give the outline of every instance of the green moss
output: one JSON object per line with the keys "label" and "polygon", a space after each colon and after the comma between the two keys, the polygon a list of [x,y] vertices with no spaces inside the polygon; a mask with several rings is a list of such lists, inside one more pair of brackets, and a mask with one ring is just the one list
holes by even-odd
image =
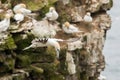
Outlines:
{"label": "green moss", "polygon": [[42,74],[44,71],[42,68],[34,66],[31,65],[30,67],[32,70],[33,71],[38,74]]}
{"label": "green moss", "polygon": [[80,74],[81,80],[89,80],[89,78],[87,74],[85,73],[87,72],[83,72]]}
{"label": "green moss", "polygon": [[12,39],[12,35],[10,35],[6,38],[8,39],[5,39],[5,43],[0,45],[0,50],[3,50],[8,49],[13,50],[17,48],[17,47],[15,43],[13,37]]}
{"label": "green moss", "polygon": [[60,53],[60,57],[59,61],[60,59],[60,64],[58,68],[58,70],[62,75],[67,76],[69,74],[67,68],[66,59],[66,55],[67,49],[61,49]]}
{"label": "green moss", "polygon": [[28,0],[19,0],[21,1],[17,0],[14,0],[13,3],[13,4],[20,3],[21,3],[21,2],[26,4],[28,8],[28,9],[33,10],[39,10],[45,6],[52,5],[58,0],[30,0],[32,1]]}
{"label": "green moss", "polygon": [[25,0],[24,2],[26,3],[29,9],[34,10],[38,10],[45,6],[46,5],[42,3],[45,2],[43,0],[39,0],[35,2],[36,1],[31,0],[33,1]]}
{"label": "green moss", "polygon": [[13,70],[15,65],[15,60],[12,58],[7,58],[3,61],[5,62],[0,62],[0,73],[6,73]]}
{"label": "green moss", "polygon": [[27,67],[30,66],[31,62],[31,60],[29,56],[25,55],[20,55],[20,54],[16,56],[16,65],[15,63],[16,67],[21,67],[19,68],[23,67]]}
{"label": "green moss", "polygon": [[4,63],[0,63],[0,74],[3,73],[7,73],[9,71],[8,66],[7,67]]}
{"label": "green moss", "polygon": [[106,10],[104,11],[109,10],[110,10],[113,5],[113,0],[109,0],[109,3],[108,4],[104,4],[101,6],[103,10]]}
{"label": "green moss", "polygon": [[9,36],[5,41],[6,48],[12,50],[17,48],[17,47],[15,43],[13,37],[12,39],[12,35],[9,35]]}
{"label": "green moss", "polygon": [[29,56],[30,59],[32,63],[37,62],[46,62],[51,63],[49,62],[54,62],[54,61],[56,57],[56,53],[54,49],[55,48],[49,47],[47,48],[40,48],[25,50],[27,51],[18,52],[20,55],[22,52],[22,55],[26,55]]}
{"label": "green moss", "polygon": [[108,0],[110,1],[109,4],[109,10],[112,6],[113,8],[113,0]]}
{"label": "green moss", "polygon": [[66,6],[65,7],[61,1],[58,1],[56,4],[56,9],[59,14],[59,16],[58,20],[60,23],[64,23],[66,21],[70,22],[71,20],[71,15],[70,17],[71,13],[71,8],[72,4],[69,4]]}
{"label": "green moss", "polygon": [[58,67],[53,63],[37,63],[36,66],[41,67],[43,70],[44,68],[44,71],[42,75],[44,76],[45,80],[65,80],[63,78],[65,77],[57,72]]}
{"label": "green moss", "polygon": [[22,35],[24,34],[13,34],[13,38],[17,46],[17,50],[21,50],[25,48],[26,47],[28,47],[31,43],[31,42],[34,38],[34,36],[32,35],[28,35],[28,38],[24,39],[23,39]]}
{"label": "green moss", "polygon": [[48,79],[45,80],[65,80],[64,76],[59,74],[55,74],[51,75]]}
{"label": "green moss", "polygon": [[13,70],[15,66],[15,59],[11,58],[7,58],[5,62],[5,63],[8,67],[9,70]]}
{"label": "green moss", "polygon": [[26,76],[23,72],[23,74],[16,74],[12,76],[12,80],[26,80]]}

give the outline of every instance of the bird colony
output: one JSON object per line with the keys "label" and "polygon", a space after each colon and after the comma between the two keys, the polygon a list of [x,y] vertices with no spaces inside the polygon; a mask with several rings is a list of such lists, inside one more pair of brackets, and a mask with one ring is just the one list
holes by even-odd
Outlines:
{"label": "bird colony", "polygon": [[[60,46],[59,42],[67,42],[66,40],[60,39],[55,38],[55,37],[57,33],[60,29],[59,28],[58,30],[59,26],[53,26],[58,23],[60,22],[55,21],[58,19],[59,15],[57,11],[56,11],[54,7],[50,7],[49,10],[50,11],[46,13],[44,18],[40,21],[37,20],[30,16],[28,15],[32,14],[32,11],[28,9],[27,9],[25,4],[21,3],[22,4],[16,4],[18,5],[14,6],[13,10],[9,9],[11,10],[6,11],[5,17],[0,23],[1,27],[0,25],[0,33],[3,35],[0,35],[1,36],[1,40],[4,39],[4,37],[5,36],[7,36],[8,29],[10,28],[10,19],[13,15],[13,18],[16,22],[16,26],[19,26],[15,29],[19,29],[20,23],[25,20],[23,19],[26,17],[31,20],[28,25],[29,27],[24,26],[22,27],[22,31],[23,31],[27,32],[29,29],[31,32],[36,38],[32,41],[30,46],[22,50],[26,50],[30,48],[42,47],[53,46],[55,48],[56,52],[57,59],[58,57],[59,59]],[[65,21],[67,22],[63,23],[62,28],[61,30],[65,32],[64,33],[71,35],[71,34],[79,37],[78,38],[82,37],[80,33],[84,33],[84,31],[82,31],[75,26],[69,22]],[[85,15],[83,20],[86,22],[91,22],[92,24],[92,18],[89,11],[88,13],[87,11],[86,15]],[[71,46],[78,46],[75,48],[76,47],[72,47],[76,49],[83,44],[82,43],[77,42],[75,43],[74,41],[70,43],[68,40],[68,44],[71,44]],[[3,42],[2,41],[0,43],[1,43],[4,43],[4,40],[3,41]],[[21,31],[20,29],[20,31],[18,31],[19,33]],[[18,33],[17,32],[17,31],[14,32]],[[12,13],[14,12],[15,14]],[[31,22],[31,25],[29,25],[30,24]],[[77,44],[79,43],[79,45]]]}
{"label": "bird colony", "polygon": [[[27,5],[23,3],[19,3],[15,5],[12,9],[8,9],[4,8],[4,6],[1,2],[2,6],[0,10],[0,14],[4,13],[4,17],[0,19],[1,19],[0,24],[0,52],[7,53],[8,55],[10,51],[11,55],[12,53],[12,57],[16,57],[16,62],[17,60],[19,65],[14,65],[19,69],[17,70],[13,70],[13,73],[23,73],[27,75],[28,77],[34,75],[32,74],[31,74],[25,70],[21,70],[21,65],[23,68],[25,61],[27,64],[26,66],[30,65],[30,67],[35,74],[40,73],[45,75],[45,70],[47,66],[42,67],[38,66],[36,68],[37,63],[43,63],[45,62],[48,56],[48,63],[53,59],[54,66],[61,67],[59,66],[64,67],[60,72],[51,71],[53,72],[47,74],[51,74],[54,72],[55,75],[61,75],[60,79],[50,79],[51,80],[103,80],[107,78],[99,74],[103,69],[104,71],[105,64],[104,57],[102,53],[103,48],[104,46],[106,34],[107,30],[110,29],[111,21],[109,16],[105,12],[109,7],[110,0],[100,0],[102,1],[94,0],[84,0],[86,1],[78,0],[74,1],[68,0],[58,0],[56,4],[56,6],[48,6],[49,10],[45,13],[42,15],[45,17],[39,18],[41,19],[35,18],[41,15],[37,15],[36,11],[33,11],[29,9]],[[31,58],[25,57],[26,55],[36,55],[36,51],[40,53],[36,56]],[[0,66],[2,63],[3,65],[1,57],[2,53],[0,56]],[[23,56],[22,57],[21,53],[30,53],[25,55]],[[42,56],[42,53],[47,53],[46,56]],[[36,59],[38,58],[38,62],[34,62],[34,59]],[[5,46],[3,45],[8,45],[3,50],[1,49]],[[54,58],[50,59],[49,58],[51,56],[55,56]],[[31,79],[34,80],[39,80],[40,79],[35,78]],[[43,79],[41,77],[40,80],[48,80],[48,79]],[[11,49],[11,45],[13,45],[14,43],[13,49]],[[71,7],[67,6],[71,4],[73,4]],[[68,74],[68,76],[63,76],[64,74]],[[9,63],[5,63],[5,65],[9,65]],[[40,11],[39,12],[39,14],[43,14]],[[98,11],[102,8],[101,12]],[[80,77],[77,77],[79,73]],[[20,40],[22,42],[19,44]],[[20,54],[15,54],[18,52]],[[41,55],[39,58],[38,55]],[[8,58],[11,57],[11,56],[8,56]],[[64,65],[67,68],[65,69]],[[16,36],[17,34],[17,38],[16,40]],[[10,42],[8,41],[10,38]],[[33,62],[29,61],[33,60]],[[51,69],[55,70],[53,68],[53,67]],[[51,76],[47,76],[48,78]],[[2,80],[2,78],[0,78],[0,80]],[[21,79],[19,80],[23,80],[25,79]],[[32,51],[32,54],[30,52]],[[15,61],[12,62],[15,63]],[[67,71],[67,73],[64,72]],[[14,41],[15,43],[12,42]],[[4,79],[7,80],[9,79]],[[49,68],[48,71],[49,72]]]}

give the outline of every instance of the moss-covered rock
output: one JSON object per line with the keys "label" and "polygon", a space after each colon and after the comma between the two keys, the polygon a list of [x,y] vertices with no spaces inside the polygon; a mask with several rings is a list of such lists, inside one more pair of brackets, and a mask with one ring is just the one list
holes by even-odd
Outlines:
{"label": "moss-covered rock", "polygon": [[15,59],[11,58],[6,58],[4,62],[0,62],[0,66],[1,64],[0,69],[0,73],[6,73],[10,71],[14,71],[13,70],[15,66]]}
{"label": "moss-covered rock", "polygon": [[11,35],[5,40],[6,44],[5,42],[6,46],[6,48],[10,50],[16,49],[17,47],[15,43],[13,37],[12,39],[12,35]]}
{"label": "moss-covered rock", "polygon": [[17,34],[13,34],[13,38],[17,46],[17,50],[21,50],[30,45],[32,40],[34,37],[33,35],[28,35],[28,37],[24,39],[23,36],[24,34],[19,33]]}
{"label": "moss-covered rock", "polygon": [[13,50],[17,48],[16,44],[15,43],[13,37],[12,39],[12,35],[9,34],[7,38],[4,40],[6,42],[4,44],[0,44],[0,50],[4,50],[8,49],[9,50]]}
{"label": "moss-covered rock", "polygon": [[31,60],[29,56],[27,55],[22,55],[20,54],[16,56],[16,65],[15,63],[16,67],[21,68],[30,66],[31,62]]}
{"label": "moss-covered rock", "polygon": [[34,66],[31,65],[30,67],[32,71],[36,73],[37,74],[42,74],[44,71],[42,68]]}
{"label": "moss-covered rock", "polygon": [[102,10],[110,10],[113,5],[113,0],[109,0],[109,3],[108,4],[104,4],[101,6]]}
{"label": "moss-covered rock", "polygon": [[28,0],[14,0],[13,2],[13,6],[19,3],[25,3],[27,5],[28,9],[35,10],[33,11],[38,10],[39,10],[45,6],[52,5],[58,0],[30,0],[32,1]]}
{"label": "moss-covered rock", "polygon": [[25,74],[23,73],[19,73],[17,74],[13,74],[12,76],[12,80],[26,80],[27,79]]}

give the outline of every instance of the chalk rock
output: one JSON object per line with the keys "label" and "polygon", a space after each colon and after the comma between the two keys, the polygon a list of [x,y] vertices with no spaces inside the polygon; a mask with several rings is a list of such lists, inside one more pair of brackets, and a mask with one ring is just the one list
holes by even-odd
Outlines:
{"label": "chalk rock", "polygon": [[71,42],[67,43],[68,49],[70,51],[76,50],[77,49],[81,49],[83,45],[84,44],[80,41],[82,40],[78,40]]}

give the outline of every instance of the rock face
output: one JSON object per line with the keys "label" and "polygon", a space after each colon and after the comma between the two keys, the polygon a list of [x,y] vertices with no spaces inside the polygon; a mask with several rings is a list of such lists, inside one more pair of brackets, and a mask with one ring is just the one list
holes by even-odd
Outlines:
{"label": "rock face", "polygon": [[[30,0],[32,1],[26,0],[7,0],[7,2],[12,5],[7,8],[11,8],[18,3],[26,3],[27,7],[37,14],[37,18],[35,15],[35,18],[40,21],[41,21],[43,17],[44,17],[46,12],[48,12],[50,6],[55,6],[57,13],[58,11],[59,17],[58,19],[59,25],[55,22],[50,24],[52,26],[57,27],[56,34],[53,38],[57,38],[65,40],[65,42],[60,42],[60,48],[61,46],[59,61],[56,57],[56,52],[54,48],[50,46],[51,47],[43,48],[37,48],[33,49],[33,48],[26,50],[23,51],[24,48],[29,46],[31,43],[31,41],[36,37],[25,30],[27,29],[22,27],[22,26],[29,27],[34,26],[28,22],[32,20],[25,19],[19,26],[19,29],[14,29],[16,25],[14,21],[12,19],[11,22],[11,26],[6,35],[7,37],[3,39],[0,39],[0,80],[97,80],[100,75],[101,71],[103,71],[105,67],[105,61],[104,56],[102,52],[106,38],[106,34],[107,30],[109,30],[111,26],[111,20],[110,16],[106,13],[112,6],[112,0]],[[83,32],[78,35],[72,34],[67,34],[62,31],[62,24],[67,21],[73,24],[79,29],[83,31]],[[83,19],[85,15],[88,12],[90,12],[93,19],[93,21],[91,22],[85,22]],[[6,9],[5,5],[7,5],[5,1],[5,0],[1,2],[5,4],[0,5],[0,8],[6,10]],[[4,19],[3,18],[4,11],[1,13],[0,11],[0,19]]]}

